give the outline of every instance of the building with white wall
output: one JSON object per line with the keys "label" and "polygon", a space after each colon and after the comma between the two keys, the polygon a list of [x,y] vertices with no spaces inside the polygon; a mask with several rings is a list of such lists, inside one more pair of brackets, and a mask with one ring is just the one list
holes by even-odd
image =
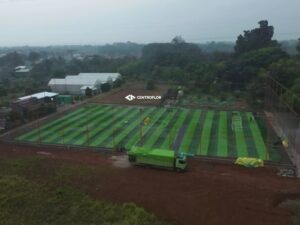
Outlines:
{"label": "building with white wall", "polygon": [[64,94],[80,95],[85,92],[84,87],[89,88],[93,90],[99,90],[100,85],[106,83],[112,83],[121,77],[122,76],[118,73],[81,73],[78,75],[69,75],[67,76],[63,79],[51,79],[48,84],[52,91],[57,93]]}

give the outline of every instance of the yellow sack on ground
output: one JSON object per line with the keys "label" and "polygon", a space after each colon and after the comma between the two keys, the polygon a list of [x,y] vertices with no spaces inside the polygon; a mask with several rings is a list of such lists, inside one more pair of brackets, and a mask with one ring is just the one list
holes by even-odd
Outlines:
{"label": "yellow sack on ground", "polygon": [[286,139],[282,141],[283,146],[286,148],[290,147],[289,146],[289,144],[288,139]]}
{"label": "yellow sack on ground", "polygon": [[255,167],[255,168],[259,167],[263,167],[264,165],[264,164],[263,160],[256,158],[240,157],[235,161],[235,164],[247,167]]}
{"label": "yellow sack on ground", "polygon": [[147,126],[150,122],[150,118],[148,117],[147,116],[144,120],[144,125]]}

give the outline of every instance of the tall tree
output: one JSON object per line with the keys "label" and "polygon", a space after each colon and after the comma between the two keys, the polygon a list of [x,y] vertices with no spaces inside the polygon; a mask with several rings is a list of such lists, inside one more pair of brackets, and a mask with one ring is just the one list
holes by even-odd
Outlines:
{"label": "tall tree", "polygon": [[242,85],[246,85],[248,83],[258,75],[258,71],[264,68],[266,69],[269,65],[280,60],[288,57],[286,53],[280,48],[270,47],[272,48],[263,48],[245,53],[237,58],[233,60],[228,62],[224,74],[225,78],[229,81],[234,83],[238,83]]}
{"label": "tall tree", "polygon": [[156,66],[174,66],[182,68],[191,63],[197,63],[203,59],[203,55],[201,49],[196,45],[191,43],[187,43],[180,37],[175,37],[171,43],[159,43],[149,44],[144,47],[142,53],[142,60],[144,61],[145,67],[152,69]]}
{"label": "tall tree", "polygon": [[298,40],[298,44],[297,44],[296,48],[298,52],[299,57],[300,55],[300,37]]}
{"label": "tall tree", "polygon": [[271,76],[281,83],[290,88],[294,85],[295,80],[300,78],[300,64],[299,60],[292,58],[287,58],[285,59],[281,59],[276,62],[274,62],[269,66],[268,70]]}
{"label": "tall tree", "polygon": [[37,60],[41,57],[39,53],[35,52],[30,52],[28,56],[28,59],[32,62],[36,61]]}
{"label": "tall tree", "polygon": [[185,40],[180,36],[176,36],[176,37],[172,39],[171,43],[174,44],[180,44],[185,43]]}
{"label": "tall tree", "polygon": [[267,20],[263,20],[258,22],[259,26],[260,27],[250,30],[246,30],[243,35],[239,35],[235,46],[235,51],[237,55],[243,54],[243,53],[262,48],[269,47],[273,47],[278,46],[278,45],[277,41],[273,40],[272,39],[272,38],[274,34],[274,27],[269,25]]}

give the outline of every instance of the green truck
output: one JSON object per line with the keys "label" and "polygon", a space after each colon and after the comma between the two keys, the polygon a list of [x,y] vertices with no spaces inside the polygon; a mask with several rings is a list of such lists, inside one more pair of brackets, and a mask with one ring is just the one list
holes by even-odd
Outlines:
{"label": "green truck", "polygon": [[150,167],[154,167],[166,169],[170,169],[178,171],[185,171],[187,167],[186,156],[181,154],[176,154],[174,151],[161,149],[147,149],[140,147],[132,147],[132,148],[128,153],[130,163],[134,165],[145,166]]}

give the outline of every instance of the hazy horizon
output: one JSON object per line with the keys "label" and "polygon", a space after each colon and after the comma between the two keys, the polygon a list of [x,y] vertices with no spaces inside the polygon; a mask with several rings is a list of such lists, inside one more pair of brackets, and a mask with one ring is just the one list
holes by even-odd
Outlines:
{"label": "hazy horizon", "polygon": [[300,0],[291,0],[287,2],[280,0],[266,0],[262,1],[254,0],[229,0],[222,2],[215,0],[189,0],[185,1],[163,0],[142,0],[78,0],[74,1],[68,0],[0,0],[0,47],[25,46],[82,45],[101,45],[109,43],[124,42],[128,41],[142,44],[154,42],[169,42],[173,37],[180,35],[188,42],[203,43],[211,41],[235,41],[237,36],[245,30],[257,27],[258,20],[267,19],[275,28],[274,38],[280,40],[290,40],[300,38],[300,15],[298,11],[300,4]]}

